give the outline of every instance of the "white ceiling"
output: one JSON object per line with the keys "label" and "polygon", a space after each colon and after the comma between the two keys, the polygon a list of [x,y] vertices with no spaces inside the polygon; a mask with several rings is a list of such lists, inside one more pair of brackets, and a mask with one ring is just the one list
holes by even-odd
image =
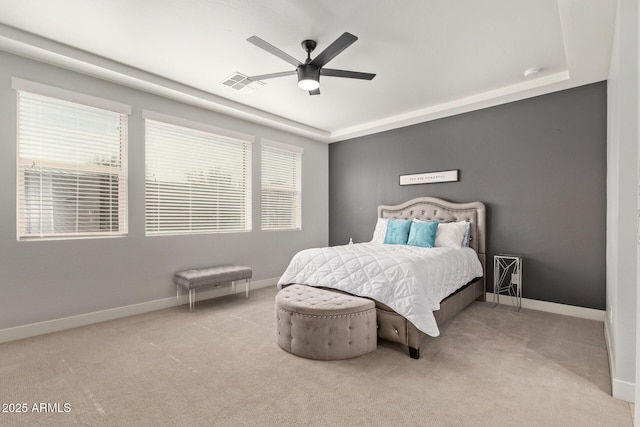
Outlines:
{"label": "white ceiling", "polygon": [[[607,79],[617,0],[407,0],[399,1],[377,0],[62,0],[1,0],[0,5],[0,49],[92,75],[327,142],[333,142]],[[318,41],[316,55],[347,30],[360,38],[328,64],[328,68],[377,73],[372,81],[321,77],[321,96],[312,96],[297,87],[295,75],[265,81],[266,85],[247,95],[220,83],[235,72],[253,75],[292,70],[293,66],[246,41],[254,34],[301,61],[306,57],[300,43],[307,38]],[[523,70],[539,66],[543,72],[532,78],[524,78]]]}

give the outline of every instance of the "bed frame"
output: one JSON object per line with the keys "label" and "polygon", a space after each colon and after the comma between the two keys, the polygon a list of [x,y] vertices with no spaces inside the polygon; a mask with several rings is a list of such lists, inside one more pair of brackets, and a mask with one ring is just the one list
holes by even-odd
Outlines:
{"label": "bed frame", "polygon": [[[378,210],[378,218],[401,219],[419,219],[443,222],[466,221],[471,223],[470,234],[470,247],[475,250],[482,265],[484,273],[482,277],[475,279],[453,294],[444,299],[440,304],[440,310],[433,312],[439,326],[454,316],[476,300],[485,300],[486,252],[485,242],[486,208],[482,202],[456,203],[432,197],[419,197],[397,205],[379,205]],[[385,305],[376,301],[378,329],[379,338],[399,343],[408,347],[410,358],[419,359],[420,347],[423,339],[426,335],[415,327],[411,322]]]}

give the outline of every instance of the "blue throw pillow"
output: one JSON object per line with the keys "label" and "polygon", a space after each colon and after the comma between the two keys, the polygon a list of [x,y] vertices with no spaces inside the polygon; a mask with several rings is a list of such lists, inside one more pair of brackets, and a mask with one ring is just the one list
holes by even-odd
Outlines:
{"label": "blue throw pillow", "polygon": [[399,244],[406,245],[410,230],[412,221],[410,220],[390,220],[387,224],[387,230],[384,241],[385,244]]}
{"label": "blue throw pillow", "polygon": [[430,248],[434,247],[435,245],[436,234],[439,222],[412,222],[407,244],[409,245]]}

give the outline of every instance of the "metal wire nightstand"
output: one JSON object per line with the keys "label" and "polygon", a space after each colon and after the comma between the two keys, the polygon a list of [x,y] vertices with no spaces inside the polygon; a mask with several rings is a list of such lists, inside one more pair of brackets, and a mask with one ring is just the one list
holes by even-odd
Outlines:
{"label": "metal wire nightstand", "polygon": [[494,300],[495,308],[499,303],[499,295],[509,296],[513,305],[520,311],[522,303],[522,257],[518,255],[502,254],[494,255]]}

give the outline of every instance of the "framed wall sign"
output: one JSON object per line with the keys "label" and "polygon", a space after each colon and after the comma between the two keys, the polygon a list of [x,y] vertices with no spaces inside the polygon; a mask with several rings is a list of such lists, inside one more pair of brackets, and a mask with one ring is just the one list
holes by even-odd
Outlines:
{"label": "framed wall sign", "polygon": [[450,182],[459,181],[459,170],[457,169],[455,170],[442,171],[436,172],[420,173],[416,174],[400,175],[400,185],[411,185],[420,184],[435,183]]}

